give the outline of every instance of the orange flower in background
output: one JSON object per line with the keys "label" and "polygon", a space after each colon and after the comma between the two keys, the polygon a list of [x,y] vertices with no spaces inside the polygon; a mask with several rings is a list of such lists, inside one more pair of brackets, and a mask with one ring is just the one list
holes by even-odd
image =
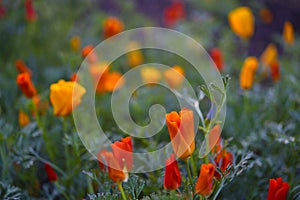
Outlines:
{"label": "orange flower in background", "polygon": [[270,64],[271,76],[273,81],[275,82],[279,80],[280,78],[280,71],[279,62],[280,61],[276,60],[274,61]]}
{"label": "orange flower in background", "polygon": [[79,81],[79,77],[77,73],[72,73],[70,77],[70,81],[78,82]]}
{"label": "orange flower in background", "polygon": [[119,18],[113,17],[109,17],[105,19],[103,23],[103,34],[105,39],[117,34],[123,31],[124,30],[124,26],[123,22],[118,19]]}
{"label": "orange flower in background", "polygon": [[54,181],[58,180],[58,177],[56,173],[49,163],[45,163],[44,166],[46,173],[50,181],[50,182],[54,182]]}
{"label": "orange flower in background", "polygon": [[31,22],[35,21],[37,18],[37,16],[36,12],[34,8],[33,1],[31,0],[25,0],[25,16],[28,21]]}
{"label": "orange flower in background", "polygon": [[277,50],[276,46],[272,43],[270,43],[265,49],[262,54],[261,53],[260,59],[264,67],[269,66],[273,61],[277,59]]}
{"label": "orange flower in background", "polygon": [[285,44],[292,45],[294,42],[294,29],[292,23],[289,21],[285,21],[283,31],[283,35],[284,41],[287,43]]}
{"label": "orange flower in background", "polygon": [[169,69],[164,72],[164,76],[166,80],[168,85],[172,88],[178,88],[182,83],[184,79],[185,72],[184,71],[180,66],[176,65]]}
{"label": "orange flower in background", "polygon": [[148,66],[150,67],[144,67],[140,70],[142,81],[146,84],[147,84],[151,85],[156,84],[161,80],[161,75],[162,77],[160,70],[156,69],[158,68],[152,67]]}
{"label": "orange flower in background", "polygon": [[224,64],[223,61],[223,56],[222,51],[218,48],[214,48],[210,50],[210,55],[212,59],[217,67],[219,71],[223,71]]}
{"label": "orange flower in background", "polygon": [[[50,99],[52,106],[53,104],[54,111],[54,115],[57,116],[65,116],[69,115],[72,111],[74,109],[81,103],[81,99],[82,97],[86,92],[85,88],[84,88],[78,83],[72,81],[68,81],[60,80],[57,83],[51,84],[50,89]],[[72,99],[73,101],[73,106],[72,103]]]}
{"label": "orange flower in background", "polygon": [[202,164],[201,167],[200,174],[195,187],[195,192],[198,194],[205,196],[211,194],[213,187],[213,179],[215,171],[215,167],[213,164],[209,163],[210,164]]}
{"label": "orange flower in background", "polygon": [[30,120],[27,114],[21,110],[20,109],[18,118],[19,124],[22,128],[23,127],[29,124],[30,122]]}
{"label": "orange flower in background", "polygon": [[273,15],[271,11],[267,8],[263,8],[259,10],[259,14],[260,18],[262,21],[263,22],[267,24],[271,23],[273,19]]}
{"label": "orange flower in background", "polygon": [[37,94],[37,92],[31,80],[30,74],[26,73],[20,73],[17,77],[16,81],[19,87],[23,93],[27,98],[31,98]]}
{"label": "orange flower in background", "polygon": [[233,32],[240,37],[244,39],[248,39],[253,35],[254,31],[254,17],[250,8],[246,7],[239,7],[233,10],[228,14],[228,18],[229,24]]}
{"label": "orange flower in background", "polygon": [[171,154],[171,155],[166,161],[166,165],[164,179],[164,188],[167,189],[171,190],[175,190],[179,188],[181,184],[181,177],[179,169],[177,162],[175,158],[175,154]]}
{"label": "orange flower in background", "polygon": [[108,92],[113,92],[113,91],[121,88],[125,83],[125,79],[123,78],[121,73],[117,72],[110,72],[104,76],[103,83],[104,90]]}
{"label": "orange flower in background", "polygon": [[283,182],[282,177],[275,179],[270,179],[269,182],[268,199],[266,200],[284,200],[286,199],[289,188],[289,184],[287,182]]}
{"label": "orange flower in background", "polygon": [[97,62],[98,58],[94,50],[94,46],[92,45],[88,45],[84,47],[81,52],[82,57],[87,59],[88,62],[92,64],[93,63]]}
{"label": "orange flower in background", "polygon": [[17,61],[16,59],[15,66],[17,69],[19,73],[29,73],[27,74],[31,75],[31,71],[21,59],[18,59]]}
{"label": "orange flower in background", "polygon": [[195,149],[195,145],[194,136],[195,138],[194,122],[193,111],[186,108],[184,108],[180,111],[179,115],[178,113],[174,111],[168,114],[166,114],[166,121],[173,148],[174,151],[176,155],[180,158],[185,160],[186,159],[191,156]]}
{"label": "orange flower in background", "polygon": [[127,60],[128,64],[130,67],[134,67],[139,65],[143,63],[144,59],[144,57],[142,53],[139,48],[140,48],[139,44],[136,42],[134,41],[130,43],[128,49],[130,52],[125,56],[127,56]]}
{"label": "orange flower in background", "polygon": [[244,62],[243,66],[240,73],[240,86],[242,89],[246,89],[246,90],[251,88],[252,86],[255,74],[256,71],[258,67],[258,61],[256,57],[248,57]]}
{"label": "orange flower in background", "polygon": [[79,51],[79,50],[81,46],[81,40],[79,36],[77,35],[75,35],[71,37],[70,42],[70,46],[72,51],[75,52]]}
{"label": "orange flower in background", "polygon": [[175,25],[177,21],[178,21],[184,18],[185,16],[185,8],[183,2],[179,0],[175,1],[173,1],[172,5],[169,6],[164,9],[163,17],[163,21],[166,26],[171,27]]}

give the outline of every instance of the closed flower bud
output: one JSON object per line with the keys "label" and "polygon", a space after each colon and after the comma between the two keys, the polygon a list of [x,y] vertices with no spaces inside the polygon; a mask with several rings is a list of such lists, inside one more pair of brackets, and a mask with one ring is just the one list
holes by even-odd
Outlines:
{"label": "closed flower bud", "polygon": [[292,45],[294,42],[294,29],[292,23],[290,21],[286,21],[284,24],[283,32],[283,36],[284,40],[288,45]]}
{"label": "closed flower bud", "polygon": [[19,87],[23,93],[27,98],[31,98],[35,96],[37,93],[35,88],[31,80],[30,74],[29,74],[25,72],[18,75],[16,81]]}
{"label": "closed flower bud", "polygon": [[170,158],[167,159],[166,162],[165,166],[166,164],[164,179],[164,188],[167,189],[171,190],[175,190],[179,188],[181,184],[181,177],[179,169],[177,162],[175,158],[175,154],[171,154]]}

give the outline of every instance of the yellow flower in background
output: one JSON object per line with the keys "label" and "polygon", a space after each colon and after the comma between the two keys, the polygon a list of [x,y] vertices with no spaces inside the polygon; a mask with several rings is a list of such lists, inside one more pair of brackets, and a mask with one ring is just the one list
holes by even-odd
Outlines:
{"label": "yellow flower in background", "polygon": [[294,42],[294,29],[292,23],[289,21],[285,21],[283,31],[283,36],[284,40],[288,45],[292,45]]}
{"label": "yellow flower in background", "polygon": [[157,68],[153,67],[143,67],[140,72],[141,73],[141,77],[144,83],[147,84],[154,84],[158,83],[161,79],[161,73]]}
{"label": "yellow flower in background", "polygon": [[19,122],[19,124],[22,128],[23,127],[29,124],[30,122],[30,120],[27,114],[21,110],[20,109],[18,118]]}
{"label": "yellow flower in background", "polygon": [[276,46],[272,43],[270,43],[266,48],[262,54],[261,53],[260,59],[262,63],[264,68],[265,68],[270,65],[273,61],[277,59],[277,50]]}
{"label": "yellow flower in background", "polygon": [[78,35],[74,35],[70,40],[70,46],[72,51],[75,52],[79,51],[81,46],[81,40],[79,36]]}
{"label": "yellow flower in background", "polygon": [[144,57],[142,53],[139,49],[140,48],[139,44],[135,41],[134,41],[129,44],[128,49],[130,51],[132,51],[127,54],[127,60],[128,64],[130,67],[134,67],[139,65],[143,63],[144,59]]}
{"label": "yellow flower in background", "polygon": [[228,14],[228,18],[229,24],[233,32],[240,37],[244,39],[248,39],[253,35],[254,29],[254,17],[250,8],[246,7],[239,7],[233,10]]}
{"label": "yellow flower in background", "polygon": [[175,88],[179,87],[182,83],[184,79],[184,71],[181,67],[176,65],[169,69],[164,72],[164,76],[168,84],[171,88]]}
{"label": "yellow flower in background", "polygon": [[[82,97],[86,92],[85,88],[83,88],[80,84],[76,82],[70,81],[59,80],[57,83],[51,84],[50,89],[50,99],[52,106],[53,104],[54,111],[54,115],[57,116],[65,116],[69,115],[72,111],[74,109],[81,103],[81,99]],[[72,104],[72,97],[73,99],[73,107]],[[74,94],[73,92],[74,89]]]}
{"label": "yellow flower in background", "polygon": [[240,73],[240,86],[241,88],[246,90],[251,88],[252,87],[255,73],[258,67],[258,61],[256,57],[249,57],[245,59],[243,66]]}

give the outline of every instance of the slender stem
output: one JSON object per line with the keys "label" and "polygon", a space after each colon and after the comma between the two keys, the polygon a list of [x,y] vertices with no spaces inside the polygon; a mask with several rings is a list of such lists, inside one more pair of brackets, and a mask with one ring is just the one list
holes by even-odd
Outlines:
{"label": "slender stem", "polygon": [[194,158],[192,155],[190,158],[191,161],[192,173],[193,176],[197,176],[197,168],[195,163]]}
{"label": "slender stem", "polygon": [[62,195],[63,193],[63,197],[64,196],[66,200],[70,200],[70,198],[68,196],[63,190],[57,182],[54,183],[55,185],[61,193]]}
{"label": "slender stem", "polygon": [[[66,122],[67,118],[66,117],[62,117],[63,132],[65,137],[68,138],[67,127],[67,120]],[[68,152],[68,144],[65,144],[64,146],[65,152],[65,156],[66,168],[68,171],[69,167],[69,162],[68,155],[69,157]]]}
{"label": "slender stem", "polygon": [[122,198],[123,200],[127,200],[125,193],[122,186],[122,182],[118,182],[117,185],[118,183],[118,187],[121,193]]}
{"label": "slender stem", "polygon": [[188,158],[184,161],[186,162],[186,166],[189,179],[189,181],[193,191],[193,195],[194,195],[194,191],[195,193],[193,185],[193,180],[190,169],[189,162],[189,158]]}

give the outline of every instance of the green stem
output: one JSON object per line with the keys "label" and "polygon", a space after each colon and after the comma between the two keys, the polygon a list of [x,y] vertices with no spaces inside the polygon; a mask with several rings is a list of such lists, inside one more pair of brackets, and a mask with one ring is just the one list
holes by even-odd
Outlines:
{"label": "green stem", "polygon": [[194,157],[192,156],[190,157],[191,161],[192,173],[193,176],[197,176],[197,169],[196,164],[194,160]]}
{"label": "green stem", "polygon": [[[1,144],[0,148],[0,152],[1,158],[3,164],[2,171],[2,178],[6,177],[4,176],[8,174],[7,172],[8,170],[8,164],[7,166],[8,162],[6,160],[6,155],[7,155],[4,150],[4,148],[3,149]],[[2,146],[4,147],[4,145]]]}
{"label": "green stem", "polygon": [[118,182],[117,185],[118,183],[118,187],[121,193],[122,198],[123,200],[127,200],[125,193],[122,186],[122,182]]}
{"label": "green stem", "polygon": [[49,155],[51,159],[52,160],[56,159],[55,158],[54,154],[53,154],[51,146],[48,139],[47,133],[41,120],[38,112],[38,109],[34,101],[32,99],[33,108],[36,120],[37,123],[39,128],[40,128],[42,132],[42,136],[44,141],[46,150]]}
{"label": "green stem", "polygon": [[[67,120],[66,122],[67,118],[66,117],[62,117],[62,121],[63,129],[64,137],[67,138],[68,138],[67,127]],[[69,167],[69,162],[68,155],[69,157],[68,152],[68,145],[67,143],[64,145],[65,155],[66,168],[68,171]]]}
{"label": "green stem", "polygon": [[95,193],[94,192],[93,186],[92,185],[91,180],[88,176],[87,178],[88,190],[88,192],[91,194]]}
{"label": "green stem", "polygon": [[186,166],[189,179],[189,182],[191,186],[193,191],[193,195],[194,195],[194,191],[195,193],[193,185],[193,180],[190,169],[189,162],[189,158],[188,158],[184,161],[186,162]]}
{"label": "green stem", "polygon": [[66,200],[70,200],[70,198],[68,196],[63,190],[58,183],[58,182],[53,183],[55,184],[55,185],[61,193],[62,195],[63,193],[63,197],[64,196]]}

